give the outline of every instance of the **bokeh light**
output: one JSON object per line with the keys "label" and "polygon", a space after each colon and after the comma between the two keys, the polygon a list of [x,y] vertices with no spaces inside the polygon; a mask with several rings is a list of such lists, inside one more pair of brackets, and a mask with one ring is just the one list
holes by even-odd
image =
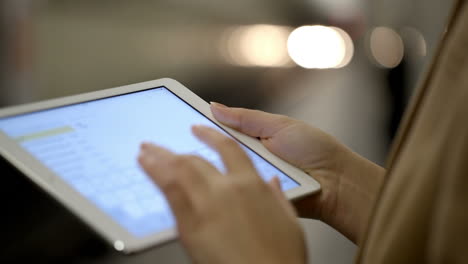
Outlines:
{"label": "bokeh light", "polygon": [[291,33],[288,39],[288,51],[289,55],[294,62],[301,67],[310,69],[315,68],[315,69],[338,68],[347,65],[352,59],[354,49],[351,38],[349,36],[345,31],[336,28],[316,25],[317,26],[303,26],[296,29]]}
{"label": "bokeh light", "polygon": [[410,56],[413,56],[421,58],[426,56],[427,54],[427,44],[425,39],[423,35],[420,31],[415,28],[411,27],[404,27],[400,32],[400,34],[404,42],[405,48],[405,54],[410,54]]}
{"label": "bokeh light", "polygon": [[339,68],[347,66],[351,61],[354,55],[354,45],[352,40],[348,33],[342,29],[337,27],[330,27],[333,29],[337,31],[341,36],[345,44],[345,49],[346,47],[345,54],[345,55],[343,59],[339,65],[335,68]]}
{"label": "bokeh light", "polygon": [[223,55],[231,64],[252,67],[283,67],[290,66],[291,62],[288,56],[286,44],[288,36],[291,30],[290,28],[282,26],[260,24],[260,25],[241,26],[229,29],[225,32],[223,48]]}
{"label": "bokeh light", "polygon": [[401,62],[403,58],[404,54],[404,46],[403,41],[399,34],[394,30],[390,28],[386,27],[376,27],[371,31],[369,40],[370,48],[370,53],[373,60],[377,65],[386,68],[393,68],[398,66]]}

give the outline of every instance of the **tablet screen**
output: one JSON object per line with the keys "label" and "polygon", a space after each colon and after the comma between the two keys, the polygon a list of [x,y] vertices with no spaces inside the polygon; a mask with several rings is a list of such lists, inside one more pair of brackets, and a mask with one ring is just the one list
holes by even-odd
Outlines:
{"label": "tablet screen", "polygon": [[[0,129],[87,199],[93,203],[133,235],[140,237],[151,235],[175,226],[174,220],[164,196],[144,173],[137,163],[137,158],[141,142],[148,141],[165,147],[177,153],[198,155],[213,163],[220,171],[224,170],[221,160],[218,154],[197,140],[191,133],[191,126],[197,124],[210,126],[227,133],[164,86],[152,89],[20,115],[0,119]],[[275,175],[279,177],[283,190],[289,190],[300,185],[250,149],[242,145],[254,164],[262,178],[269,180]]]}

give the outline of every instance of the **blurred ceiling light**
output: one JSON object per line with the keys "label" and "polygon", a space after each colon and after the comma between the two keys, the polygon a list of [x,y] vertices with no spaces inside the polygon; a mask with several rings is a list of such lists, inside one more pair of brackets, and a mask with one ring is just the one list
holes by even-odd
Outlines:
{"label": "blurred ceiling light", "polygon": [[287,49],[286,45],[288,36],[291,30],[290,28],[282,26],[268,25],[259,24],[261,25],[242,26],[231,29],[225,32],[224,40],[222,45],[223,53],[229,62],[236,65],[252,67],[288,67],[291,63],[287,53]]}
{"label": "blurred ceiling light", "polygon": [[404,46],[403,41],[399,34],[391,28],[385,27],[377,27],[372,30],[370,37],[370,52],[373,58],[378,65],[387,68],[393,68],[399,65],[403,59],[404,53]]}
{"label": "blurred ceiling light", "polygon": [[337,31],[341,36],[345,44],[345,49],[346,47],[345,54],[345,55],[343,59],[339,65],[335,68],[341,68],[347,66],[351,61],[354,55],[354,45],[352,40],[350,36],[347,32],[340,28],[334,27],[330,27],[333,29]]}
{"label": "blurred ceiling light", "polygon": [[291,33],[288,39],[288,51],[291,58],[295,63],[304,68],[312,69],[313,68],[321,69],[330,68],[338,68],[346,66],[351,60],[354,52],[354,48],[352,40],[346,32],[340,29],[333,27],[320,26],[303,26],[296,29]]}

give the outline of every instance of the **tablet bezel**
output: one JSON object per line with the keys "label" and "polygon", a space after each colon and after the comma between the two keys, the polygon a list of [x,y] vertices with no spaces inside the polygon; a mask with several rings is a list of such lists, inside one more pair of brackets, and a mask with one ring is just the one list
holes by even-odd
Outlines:
{"label": "tablet bezel", "polygon": [[[7,160],[35,183],[60,202],[90,226],[117,250],[127,253],[137,252],[175,239],[177,235],[175,228],[144,237],[135,237],[104,212],[74,189],[57,175],[40,162],[13,140],[0,131],[0,154]],[[161,87],[165,87],[234,137],[282,171],[287,175],[301,185],[285,192],[288,199],[296,199],[320,190],[320,184],[304,172],[284,161],[267,150],[259,140],[242,134],[219,123],[212,115],[209,104],[174,79],[165,78],[156,80],[87,93],[29,104],[0,109],[0,118],[12,116],[96,100]]]}

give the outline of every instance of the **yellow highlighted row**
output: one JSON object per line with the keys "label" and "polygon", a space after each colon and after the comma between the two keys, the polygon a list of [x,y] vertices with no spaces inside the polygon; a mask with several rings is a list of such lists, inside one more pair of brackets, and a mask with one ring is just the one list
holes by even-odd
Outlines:
{"label": "yellow highlighted row", "polygon": [[21,143],[28,141],[40,139],[52,136],[54,136],[66,133],[73,132],[74,130],[72,127],[68,126],[63,126],[65,127],[61,127],[49,130],[33,133],[20,136],[14,139],[18,142]]}

